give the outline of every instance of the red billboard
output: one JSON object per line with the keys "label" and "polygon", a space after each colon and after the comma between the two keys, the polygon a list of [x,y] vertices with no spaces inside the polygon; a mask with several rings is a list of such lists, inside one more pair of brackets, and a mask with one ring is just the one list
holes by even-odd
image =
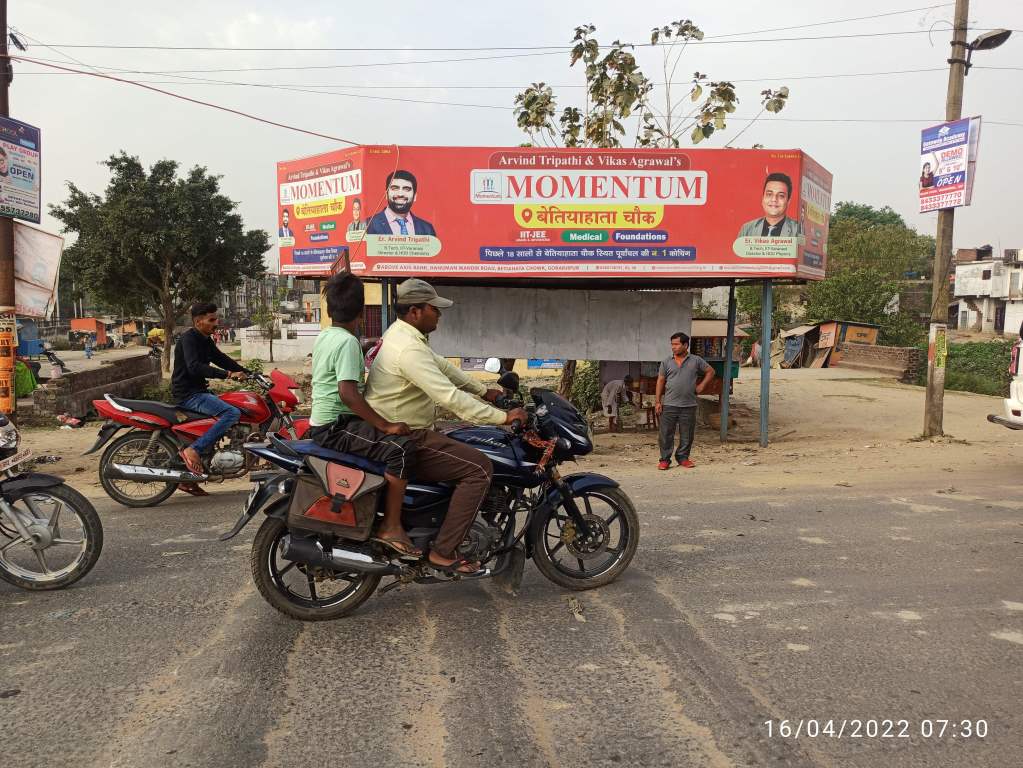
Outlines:
{"label": "red billboard", "polygon": [[640,150],[363,146],[278,164],[278,240],[283,274],[328,275],[347,260],[355,273],[371,277],[435,276],[475,278],[513,277],[620,278],[820,278],[824,276],[832,175],[799,150]]}

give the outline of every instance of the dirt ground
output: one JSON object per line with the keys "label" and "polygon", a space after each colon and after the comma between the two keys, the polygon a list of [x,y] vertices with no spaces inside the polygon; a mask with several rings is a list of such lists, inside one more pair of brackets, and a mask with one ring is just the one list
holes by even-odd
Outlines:
{"label": "dirt ground", "polygon": [[[791,491],[801,487],[856,486],[937,470],[935,488],[952,484],[951,473],[1002,464],[1009,471],[1018,465],[1017,455],[1023,454],[1023,434],[987,423],[986,414],[1002,412],[1000,398],[951,391],[945,394],[945,439],[930,441],[916,440],[922,428],[924,389],[878,379],[833,379],[837,372],[802,370],[785,372],[772,383],[770,410],[772,443],[764,450],[757,444],[759,384],[754,373],[738,380],[732,402],[739,421],[733,440],[721,445],[717,430],[700,427],[692,457],[698,467],[657,472],[657,437],[653,431],[629,431],[617,434],[597,433],[595,452],[579,461],[579,469],[597,471],[631,483],[697,481],[702,485],[728,483],[741,488]],[[86,495],[103,494],[96,476],[98,456],[81,456],[94,442],[98,425],[90,424],[80,429],[27,429],[23,441],[39,455],[61,457],[58,462],[37,464],[37,470],[65,476]],[[223,488],[245,487],[243,480],[226,483]]]}

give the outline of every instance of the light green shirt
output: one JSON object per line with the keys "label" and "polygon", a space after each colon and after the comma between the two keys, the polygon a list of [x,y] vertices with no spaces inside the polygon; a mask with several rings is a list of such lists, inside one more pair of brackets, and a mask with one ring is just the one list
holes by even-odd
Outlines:
{"label": "light green shirt", "polygon": [[412,326],[399,319],[384,334],[382,344],[371,366],[366,389],[366,401],[382,417],[393,422],[406,422],[411,429],[428,429],[434,426],[436,404],[454,413],[460,418],[474,423],[499,425],[505,423],[506,413],[479,399],[488,390],[481,382],[465,374],[431,349],[425,336]]}
{"label": "light green shirt", "polygon": [[333,423],[339,415],[352,415],[353,411],[344,405],[339,394],[339,381],[355,381],[361,393],[365,387],[365,368],[364,357],[359,340],[344,328],[332,326],[320,332],[313,347],[312,358],[312,408],[310,422],[311,426],[321,426]]}

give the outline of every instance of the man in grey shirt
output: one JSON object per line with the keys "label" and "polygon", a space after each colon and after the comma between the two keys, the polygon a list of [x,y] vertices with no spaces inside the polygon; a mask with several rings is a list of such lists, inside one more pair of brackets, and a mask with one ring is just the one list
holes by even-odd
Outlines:
{"label": "man in grey shirt", "polygon": [[[660,424],[660,458],[658,470],[670,469],[673,450],[677,462],[681,467],[692,468],[696,465],[688,458],[694,438],[697,413],[697,396],[703,392],[715,375],[713,368],[703,359],[689,353],[689,336],[681,331],[671,336],[672,356],[661,362],[655,389],[655,408]],[[680,435],[679,445],[675,451],[675,436],[677,430]]]}

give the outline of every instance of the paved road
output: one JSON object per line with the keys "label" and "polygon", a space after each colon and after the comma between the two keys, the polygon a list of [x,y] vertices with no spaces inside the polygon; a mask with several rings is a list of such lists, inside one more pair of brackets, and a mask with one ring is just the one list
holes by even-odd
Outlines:
{"label": "paved road", "polygon": [[[645,527],[635,564],[619,582],[598,591],[570,595],[544,580],[530,564],[517,599],[487,584],[416,586],[375,597],[349,620],[301,625],[275,613],[254,591],[247,568],[251,531],[226,545],[214,540],[233,520],[244,494],[224,491],[207,504],[180,497],[156,510],[127,510],[99,501],[108,537],[102,560],[87,580],[62,593],[29,594],[0,583],[0,766],[127,766],[534,766],[1018,766],[1023,722],[1019,709],[1023,663],[1023,504],[995,473],[956,480],[956,490],[938,495],[909,479],[894,488],[826,488],[788,498],[763,494],[731,499],[728,489],[702,490],[697,501],[666,494],[663,476],[629,484]],[[764,720],[843,719],[906,720],[906,738],[854,738],[848,723],[842,738],[769,738]],[[986,719],[987,739],[939,737],[919,735],[923,719]]]}

